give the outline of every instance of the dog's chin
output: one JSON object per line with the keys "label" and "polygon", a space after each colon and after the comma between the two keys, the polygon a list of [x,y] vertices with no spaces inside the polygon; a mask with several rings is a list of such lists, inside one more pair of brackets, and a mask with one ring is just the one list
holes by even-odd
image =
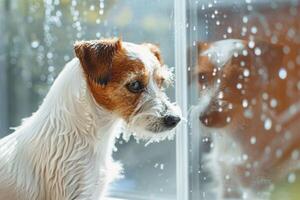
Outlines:
{"label": "dog's chin", "polygon": [[175,130],[175,127],[169,128],[171,127],[164,126],[163,124],[159,123],[155,124],[151,124],[146,127],[145,130],[152,133],[153,134],[158,134],[166,132],[169,132],[173,130],[174,128]]}
{"label": "dog's chin", "polygon": [[213,111],[211,112],[205,112],[200,115],[199,119],[203,125],[209,128],[223,128],[229,125],[231,121],[231,117],[229,112],[225,111],[223,112]]}
{"label": "dog's chin", "polygon": [[171,138],[174,136],[175,132],[175,128],[168,128],[161,125],[154,126],[148,125],[149,126],[141,127],[136,127],[133,129],[132,130],[133,134],[136,139],[146,140],[150,140],[159,141],[163,140],[167,138]]}

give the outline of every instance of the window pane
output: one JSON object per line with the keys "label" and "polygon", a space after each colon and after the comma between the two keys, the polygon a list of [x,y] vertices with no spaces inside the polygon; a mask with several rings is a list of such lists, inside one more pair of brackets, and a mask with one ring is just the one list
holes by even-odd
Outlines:
{"label": "window pane", "polygon": [[[27,117],[37,109],[55,78],[59,73],[66,62],[70,61],[74,57],[73,50],[73,43],[77,40],[86,40],[104,37],[120,36],[124,40],[138,43],[149,42],[159,44],[165,63],[172,67],[174,62],[173,0],[155,0],[151,1],[145,0],[90,0],[86,1],[68,0],[5,0],[0,2],[0,34],[1,38],[0,45],[0,133],[2,137],[10,132],[9,127],[18,126],[22,118]],[[176,199],[175,156],[175,141],[167,141],[156,144],[151,144],[146,147],[144,142],[137,143],[132,137],[127,143],[121,139],[117,142],[117,150],[114,154],[115,159],[120,160],[124,165],[125,178],[113,184],[110,192],[112,196],[133,199]],[[174,88],[170,88],[168,93],[174,102]]]}
{"label": "window pane", "polygon": [[189,64],[191,68],[190,72],[189,99],[192,111],[191,118],[190,158],[191,174],[191,199],[216,199],[216,196],[232,199],[299,199],[300,173],[299,140],[300,136],[299,125],[300,115],[299,111],[300,45],[300,2],[296,0],[247,0],[243,1],[233,0],[204,1],[198,0],[189,0],[189,20],[187,25],[189,32]]}

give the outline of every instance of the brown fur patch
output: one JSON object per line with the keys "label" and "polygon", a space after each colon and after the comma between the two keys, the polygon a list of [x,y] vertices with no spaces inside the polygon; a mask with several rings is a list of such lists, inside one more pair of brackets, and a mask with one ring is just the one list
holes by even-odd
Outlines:
{"label": "brown fur patch", "polygon": [[78,57],[85,72],[89,78],[102,85],[107,84],[111,77],[112,59],[117,52],[121,50],[121,41],[118,39],[102,39],[104,40],[81,41],[75,43],[74,48],[76,56]]}
{"label": "brown fur patch", "polygon": [[145,86],[148,84],[149,79],[149,75],[144,65],[141,61],[137,60],[130,60],[126,54],[124,48],[116,52],[112,59],[111,73],[111,77],[109,82],[104,86],[96,83],[92,79],[88,78],[88,83],[92,93],[94,97],[98,104],[107,109],[123,117],[123,119],[128,120],[137,107],[141,97],[142,93],[133,93],[127,90],[126,85],[129,81],[137,80],[141,81]]}

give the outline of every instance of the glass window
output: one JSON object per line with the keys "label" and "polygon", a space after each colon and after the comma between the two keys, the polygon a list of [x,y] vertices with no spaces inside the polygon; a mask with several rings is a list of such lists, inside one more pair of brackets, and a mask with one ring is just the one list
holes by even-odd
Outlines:
{"label": "glass window", "polygon": [[20,124],[21,119],[28,116],[37,109],[54,80],[66,62],[74,58],[73,43],[77,40],[85,40],[115,36],[135,43],[150,42],[159,44],[165,61],[171,67],[175,67],[175,86],[167,91],[172,100],[178,102],[187,121],[180,124],[175,140],[154,143],[146,146],[144,141],[136,141],[131,137],[128,142],[120,138],[116,143],[114,158],[124,164],[125,178],[112,184],[109,193],[110,198],[137,200],[144,199],[191,200],[247,199],[268,200],[300,200],[300,135],[299,131],[300,109],[300,20],[300,1],[295,0],[144,0],[2,0],[0,4],[0,101],[0,138],[12,132],[9,128]]}
{"label": "glass window", "polygon": [[189,93],[188,98],[191,110],[190,121],[190,199],[287,199],[292,200],[300,198],[299,188],[300,184],[299,174],[299,152],[300,148],[299,115],[300,41],[299,16],[300,2],[296,0],[210,0],[206,1],[196,0],[190,0],[188,8],[188,47],[189,83]]}
{"label": "glass window", "polygon": [[[91,0],[87,1],[67,0],[5,0],[0,2],[0,34],[1,38],[0,45],[0,129],[1,137],[11,132],[8,127],[18,126],[23,118],[28,116],[37,109],[55,78],[66,63],[74,57],[73,44],[76,40],[86,40],[107,37],[120,37],[125,41],[139,43],[148,42],[159,44],[165,61],[170,67],[174,67],[174,43],[173,0],[156,0],[152,1],[144,0]],[[125,170],[125,178],[113,184],[109,195],[117,198],[134,199],[176,199],[176,176],[174,176],[176,168],[175,157],[175,141],[168,141],[151,144],[146,147],[144,141],[137,142],[132,138],[127,142],[121,139],[117,141],[114,157],[123,163]],[[174,102],[174,87],[167,92]]]}

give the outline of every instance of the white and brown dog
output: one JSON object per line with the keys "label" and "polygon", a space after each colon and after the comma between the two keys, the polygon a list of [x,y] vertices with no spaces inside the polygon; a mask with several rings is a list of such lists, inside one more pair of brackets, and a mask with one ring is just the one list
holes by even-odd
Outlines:
{"label": "white and brown dog", "polygon": [[120,132],[120,127],[125,124],[141,138],[150,138],[155,137],[164,138],[174,129],[180,120],[180,108],[170,103],[163,90],[163,83],[169,81],[171,74],[162,62],[159,50],[154,44],[138,44],[129,43],[116,39],[102,39],[104,40],[85,41],[77,42],[74,46],[76,57],[67,64],[54,83],[39,109],[29,118],[12,134],[0,140],[0,200],[69,200],[74,199],[95,200],[103,197],[108,183],[116,177],[119,167],[112,161],[112,150],[115,138]]}
{"label": "white and brown dog", "polygon": [[300,110],[299,80],[300,74],[295,64],[297,59],[297,49],[289,49],[291,53],[287,53],[282,45],[252,40],[248,41],[242,40],[229,39],[208,43],[199,43],[198,52],[197,76],[199,88],[199,104],[195,109],[198,114],[194,117],[200,120],[200,132],[212,137],[212,150],[207,159],[211,166],[209,167],[217,180],[220,187],[216,188],[218,195],[217,200],[226,198],[260,200],[269,198],[270,192],[276,182],[284,180],[295,180],[294,172],[300,169],[300,134],[299,130]]}

